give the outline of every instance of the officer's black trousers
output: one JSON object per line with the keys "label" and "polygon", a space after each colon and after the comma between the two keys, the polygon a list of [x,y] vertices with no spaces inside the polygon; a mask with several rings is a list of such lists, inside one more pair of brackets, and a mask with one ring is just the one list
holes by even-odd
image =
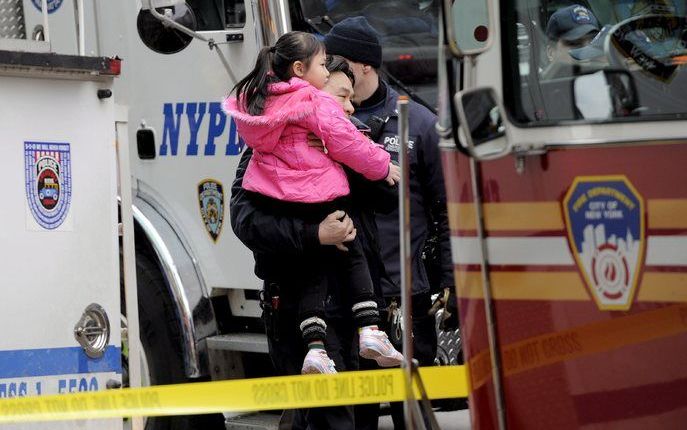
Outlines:
{"label": "officer's black trousers", "polygon": [[[437,337],[434,317],[427,314],[432,305],[431,294],[427,292],[412,296],[413,324],[413,346],[414,356],[421,366],[433,366],[437,351]],[[356,430],[377,430],[378,417],[380,404],[355,406]],[[391,404],[391,413],[395,430],[405,429],[403,407],[403,402],[396,402]],[[376,362],[360,358],[360,370],[377,368]],[[382,327],[385,331],[389,330],[386,324],[389,318],[382,316]],[[397,349],[401,350],[401,346],[397,345]]]}
{"label": "officer's black trousers", "polygon": [[[306,350],[301,339],[301,333],[298,326],[300,321],[297,309],[283,309],[278,312],[278,324],[271,324],[266,320],[266,327],[273,327],[274,332],[268,332],[269,354],[278,373],[282,375],[296,375],[300,374]],[[355,429],[353,407],[337,407],[315,408],[304,410],[297,410],[293,413],[285,413],[280,424],[280,429],[309,430],[350,430]],[[351,319],[327,316],[327,334],[325,345],[328,355],[335,363],[338,371],[349,370],[357,370],[358,339]],[[268,319],[270,314],[264,313],[263,318]]]}

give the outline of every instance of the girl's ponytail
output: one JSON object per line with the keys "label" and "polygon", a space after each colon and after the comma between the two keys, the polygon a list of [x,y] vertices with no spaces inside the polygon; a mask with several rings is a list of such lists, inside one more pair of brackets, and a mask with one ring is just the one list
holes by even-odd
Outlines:
{"label": "girl's ponytail", "polygon": [[302,61],[308,66],[315,55],[324,50],[324,44],[312,34],[296,31],[292,31],[281,36],[277,41],[274,46],[262,48],[259,53],[254,69],[244,78],[237,83],[232,90],[236,90],[236,96],[238,100],[240,109],[249,114],[255,116],[263,113],[268,95],[268,85],[273,82],[282,81],[288,81],[291,77],[291,65],[296,61]]}
{"label": "girl's ponytail", "polygon": [[239,108],[252,115],[259,115],[263,112],[268,93],[268,84],[270,81],[271,66],[273,61],[274,49],[270,47],[264,47],[259,52],[254,69],[244,78],[237,83],[232,90],[236,90],[236,96],[239,103]]}

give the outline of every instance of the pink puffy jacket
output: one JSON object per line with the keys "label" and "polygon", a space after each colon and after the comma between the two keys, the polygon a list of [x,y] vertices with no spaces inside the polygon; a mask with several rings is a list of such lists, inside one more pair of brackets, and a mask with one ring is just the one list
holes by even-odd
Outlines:
{"label": "pink puffy jacket", "polygon": [[[243,180],[243,188],[283,201],[310,203],[326,202],[349,194],[349,187],[346,175],[340,163],[344,164],[371,180],[384,179],[388,174],[390,155],[358,131],[347,118],[341,106],[333,97],[298,78],[293,78],[287,82],[280,82],[270,85],[265,110],[261,116],[252,116],[239,109],[236,98],[226,98],[222,104],[225,112],[233,117],[240,136],[254,150]],[[311,132],[321,138],[328,154],[309,146],[307,136]]]}

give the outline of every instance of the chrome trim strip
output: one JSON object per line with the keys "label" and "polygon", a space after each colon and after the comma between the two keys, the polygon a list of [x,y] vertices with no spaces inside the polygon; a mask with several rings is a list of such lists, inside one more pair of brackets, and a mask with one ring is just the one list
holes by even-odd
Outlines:
{"label": "chrome trim strip", "polygon": [[288,4],[283,0],[253,0],[253,5],[257,6],[257,16],[254,17],[260,24],[262,46],[270,46],[274,44],[280,36],[289,31],[291,27]]}
{"label": "chrome trim strip", "polygon": [[179,312],[180,322],[182,326],[182,337],[184,345],[184,362],[187,376],[192,377],[197,377],[201,376],[199,361],[199,354],[195,340],[195,326],[191,309],[187,299],[179,271],[167,246],[158,231],[152,223],[134,203],[132,207],[134,218],[144,231],[152,246],[162,266],[163,272],[171,290],[174,301]]}
{"label": "chrome trim strip", "polygon": [[280,23],[281,25],[279,30],[279,34],[282,35],[290,31],[291,31],[291,27],[289,6],[287,0],[278,0],[278,6],[280,18]]}
{"label": "chrome trim strip", "polygon": [[[152,196],[151,193],[146,191],[151,189],[146,185],[140,182],[138,183],[139,188],[136,197],[151,207],[162,219],[170,228],[174,234],[174,238],[178,240],[184,251],[192,264],[194,274],[197,279],[201,294],[205,297],[209,297],[209,291],[201,274],[199,263],[193,252],[189,242],[182,233],[182,229],[173,221],[171,216],[164,208],[165,206]],[[190,303],[193,305],[196,303]]]}

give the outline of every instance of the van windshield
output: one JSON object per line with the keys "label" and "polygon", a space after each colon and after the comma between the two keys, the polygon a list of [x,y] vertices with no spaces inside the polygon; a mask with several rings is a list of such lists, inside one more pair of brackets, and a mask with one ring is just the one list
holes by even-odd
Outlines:
{"label": "van windshield", "polygon": [[383,69],[391,75],[390,80],[393,86],[394,77],[404,86],[411,90],[429,106],[435,107],[437,96],[437,64],[438,18],[440,4],[438,0],[318,0],[314,1],[301,1],[303,16],[311,22],[319,23],[322,17],[327,16],[330,22],[323,22],[315,26],[317,31],[323,34],[329,31],[331,25],[349,17],[364,16],[379,34],[383,49]]}
{"label": "van windshield", "polygon": [[501,10],[506,14],[503,28],[504,60],[504,97],[514,120],[521,124],[542,125],[566,121],[592,121],[647,120],[687,116],[687,30],[686,5],[683,0],[585,0],[577,1],[518,0],[501,2]]}

